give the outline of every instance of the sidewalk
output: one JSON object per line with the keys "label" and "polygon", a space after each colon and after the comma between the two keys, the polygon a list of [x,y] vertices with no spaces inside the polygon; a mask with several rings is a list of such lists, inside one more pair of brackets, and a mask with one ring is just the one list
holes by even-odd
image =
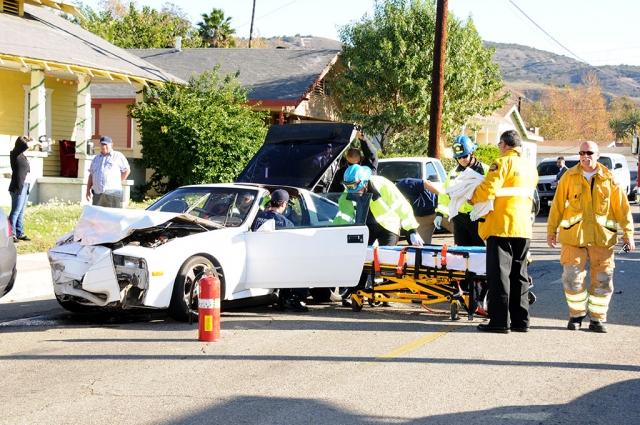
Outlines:
{"label": "sidewalk", "polygon": [[54,299],[54,295],[50,267],[46,252],[40,253],[18,255],[17,260],[17,277],[13,289],[6,295],[0,299],[0,304],[16,302],[27,300],[42,299]]}

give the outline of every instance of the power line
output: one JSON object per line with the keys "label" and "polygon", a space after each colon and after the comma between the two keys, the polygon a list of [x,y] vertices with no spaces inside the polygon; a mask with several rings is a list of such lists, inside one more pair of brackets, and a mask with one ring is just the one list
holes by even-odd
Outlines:
{"label": "power line", "polygon": [[588,62],[576,54],[566,47],[552,36],[524,12],[513,0],[508,1],[516,8],[530,21],[539,29],[552,40],[561,47],[568,52],[574,57],[585,64],[591,67],[597,71],[602,73],[612,78],[619,80],[621,83],[629,85],[636,88],[640,88],[640,85],[634,84],[621,79],[618,76],[608,73],[601,69],[592,65]]}

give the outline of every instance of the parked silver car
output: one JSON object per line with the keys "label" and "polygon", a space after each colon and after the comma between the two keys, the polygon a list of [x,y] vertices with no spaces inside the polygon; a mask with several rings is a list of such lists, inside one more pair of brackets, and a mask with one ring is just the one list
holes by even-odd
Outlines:
{"label": "parked silver car", "polygon": [[4,211],[0,208],[0,297],[6,295],[13,287],[16,277],[17,272],[16,268],[17,258],[17,254],[13,239],[12,228]]}

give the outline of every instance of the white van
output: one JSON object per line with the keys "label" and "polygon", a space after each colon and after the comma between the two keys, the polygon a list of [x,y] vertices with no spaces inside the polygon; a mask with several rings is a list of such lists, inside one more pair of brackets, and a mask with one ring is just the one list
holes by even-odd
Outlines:
{"label": "white van", "polygon": [[[548,211],[550,205],[555,193],[555,188],[550,187],[558,172],[557,161],[557,156],[542,159],[538,166],[539,179],[538,186],[538,191],[540,195],[542,209]],[[600,153],[599,162],[611,170],[617,183],[621,186],[625,194],[629,196],[631,183],[629,167],[625,156],[621,154],[609,153]],[[571,156],[564,156],[567,168],[571,168],[580,162],[580,155],[573,155]]]}

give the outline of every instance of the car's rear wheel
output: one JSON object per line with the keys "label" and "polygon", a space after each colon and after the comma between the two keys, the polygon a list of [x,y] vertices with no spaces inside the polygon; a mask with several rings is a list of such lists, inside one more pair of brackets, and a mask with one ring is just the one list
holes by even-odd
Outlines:
{"label": "car's rear wheel", "polygon": [[310,288],[309,290],[311,295],[315,301],[320,302],[337,302],[342,300],[341,294],[345,288],[337,287],[333,287],[331,288]]}
{"label": "car's rear wheel", "polygon": [[[213,267],[213,262],[209,259],[203,256],[193,256],[186,261],[182,266],[175,280],[171,300],[168,310],[171,317],[177,321],[188,322],[191,310],[194,317],[197,316],[198,303],[197,290],[195,286],[200,279],[204,274],[205,267]],[[220,290],[221,298],[224,298],[224,287],[221,277]]]}

